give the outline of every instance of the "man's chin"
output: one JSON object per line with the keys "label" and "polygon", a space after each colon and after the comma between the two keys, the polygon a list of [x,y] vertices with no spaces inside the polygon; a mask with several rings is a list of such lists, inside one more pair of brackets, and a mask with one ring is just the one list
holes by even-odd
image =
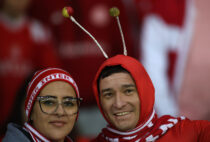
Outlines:
{"label": "man's chin", "polygon": [[115,124],[116,129],[120,131],[127,132],[125,131],[129,131],[135,128],[135,127],[132,126],[128,124],[125,124],[121,123],[123,124],[118,125],[120,124],[116,125]]}

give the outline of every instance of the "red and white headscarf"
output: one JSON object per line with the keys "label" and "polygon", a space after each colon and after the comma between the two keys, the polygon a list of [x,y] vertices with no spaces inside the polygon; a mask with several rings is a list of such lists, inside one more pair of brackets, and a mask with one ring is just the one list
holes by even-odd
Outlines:
{"label": "red and white headscarf", "polygon": [[27,90],[27,94],[25,104],[25,109],[26,115],[28,119],[30,118],[30,114],[33,107],[35,101],[40,92],[43,88],[44,87],[49,83],[55,81],[64,81],[70,84],[74,89],[78,98],[79,98],[79,91],[75,81],[74,80],[69,73],[61,69],[57,68],[48,68],[36,72],[33,77],[31,81],[28,86]]}
{"label": "red and white headscarf", "polygon": [[[133,58],[128,56],[120,55],[118,55],[113,57],[106,60],[100,67],[95,77],[93,84],[93,89],[97,104],[103,116],[109,124],[106,128],[104,128],[97,138],[96,141],[100,141],[101,142],[106,141],[115,142],[137,142],[154,141],[160,138],[162,134],[163,135],[171,128],[176,124],[183,119],[186,119],[183,117],[179,118],[175,118],[168,115],[158,118],[157,117],[154,110],[155,90],[151,80],[149,76],[144,68],[140,62]],[[116,129],[109,121],[105,116],[101,106],[100,103],[98,87],[97,81],[102,70],[107,66],[114,66],[116,65],[120,65],[130,73],[134,80],[136,85],[139,96],[140,104],[140,118],[136,127],[132,130],[126,132],[122,132]]]}
{"label": "red and white headscarf", "polygon": [[[25,109],[28,120],[30,119],[31,112],[33,108],[34,103],[41,90],[49,83],[55,81],[64,81],[70,84],[74,89],[78,98],[80,97],[79,95],[79,91],[75,81],[74,80],[69,73],[61,69],[57,68],[48,68],[36,72],[33,77],[31,81],[28,86],[27,90],[27,94],[25,104]],[[24,125],[24,129],[26,129],[30,134],[34,142],[51,142],[41,134],[27,122]],[[73,141],[67,136],[64,141],[71,142]]]}

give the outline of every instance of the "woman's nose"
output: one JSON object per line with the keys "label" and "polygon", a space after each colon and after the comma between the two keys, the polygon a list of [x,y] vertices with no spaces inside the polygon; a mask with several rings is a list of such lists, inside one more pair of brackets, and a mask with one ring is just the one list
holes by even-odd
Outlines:
{"label": "woman's nose", "polygon": [[66,113],[64,107],[63,108],[62,104],[59,103],[55,112],[57,115],[64,115]]}

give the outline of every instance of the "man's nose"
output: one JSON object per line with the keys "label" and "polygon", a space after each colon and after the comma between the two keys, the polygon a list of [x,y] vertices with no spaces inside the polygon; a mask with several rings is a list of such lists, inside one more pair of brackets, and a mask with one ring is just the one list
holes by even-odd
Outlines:
{"label": "man's nose", "polygon": [[117,94],[116,92],[114,103],[114,107],[119,108],[121,108],[125,106],[126,105],[126,101],[123,95],[123,93],[118,92]]}

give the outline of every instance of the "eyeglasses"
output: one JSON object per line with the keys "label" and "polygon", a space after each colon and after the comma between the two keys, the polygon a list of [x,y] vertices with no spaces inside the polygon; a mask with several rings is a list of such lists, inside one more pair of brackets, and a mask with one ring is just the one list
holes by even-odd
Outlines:
{"label": "eyeglasses", "polygon": [[61,105],[64,111],[67,115],[74,115],[78,113],[79,106],[81,101],[82,101],[82,98],[66,97],[62,99],[62,102],[59,102],[57,98],[58,97],[52,96],[38,96],[37,99],[39,102],[40,107],[42,112],[48,114],[54,114],[57,110],[59,106],[60,105]]}

